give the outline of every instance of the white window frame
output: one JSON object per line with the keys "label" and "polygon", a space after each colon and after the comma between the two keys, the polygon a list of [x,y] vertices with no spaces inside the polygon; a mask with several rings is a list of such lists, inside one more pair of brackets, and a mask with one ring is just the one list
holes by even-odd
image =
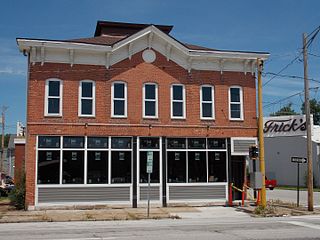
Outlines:
{"label": "white window frame", "polygon": [[[59,79],[55,78],[50,78],[46,80],[45,85],[45,102],[44,107],[45,105],[44,114],[46,116],[55,116],[59,117],[62,116],[62,112],[63,94],[63,81]],[[60,93],[58,97],[56,96],[49,96],[49,82],[51,81],[55,81],[59,82],[59,93]],[[49,103],[49,98],[52,98],[59,99],[59,113],[49,113],[49,106],[48,101]]]}
{"label": "white window frame", "polygon": [[[78,116],[81,117],[95,117],[95,101],[96,95],[95,91],[96,89],[95,85],[95,81],[89,80],[81,80],[79,84],[79,89],[78,106]],[[92,114],[82,114],[81,110],[82,106],[82,99],[92,100]],[[86,82],[92,83],[92,97],[82,97],[82,83],[83,83]]]}
{"label": "white window frame", "polygon": [[[235,121],[242,121],[244,120],[243,105],[243,90],[241,86],[230,86],[229,88],[229,92],[228,96],[229,100],[228,99],[229,105],[229,119]],[[240,105],[240,118],[232,118],[231,115],[231,104],[236,104]],[[231,90],[233,88],[235,88],[239,89],[240,101],[241,102],[231,102]]]}
{"label": "white window frame", "polygon": [[[144,83],[143,88],[143,118],[148,118],[157,119],[158,117],[158,85],[157,83],[147,82],[148,83]],[[146,99],[146,90],[145,86],[147,85],[151,85],[155,86],[155,99]],[[150,116],[146,115],[146,102],[154,102],[155,104],[155,114],[154,116]]]}
{"label": "white window frame", "polygon": [[[112,81],[111,92],[111,117],[114,118],[127,118],[127,83],[123,81],[114,81],[113,83]],[[125,101],[124,106],[124,115],[115,115],[114,112],[114,100],[123,100]],[[114,98],[114,84],[124,84],[124,98]]]}
{"label": "white window frame", "polygon": [[[181,84],[172,84],[170,88],[170,95],[171,115],[171,119],[185,119],[186,117],[186,96],[185,85]],[[183,116],[173,116],[173,103],[175,102],[182,102],[183,104]],[[173,87],[176,86],[182,86],[183,91],[182,96],[183,96],[183,100],[174,100],[173,97]]]}
{"label": "white window frame", "polygon": [[[211,120],[215,119],[215,114],[214,97],[214,86],[210,85],[201,85],[200,88],[200,119],[205,120]],[[210,117],[203,117],[203,109],[202,104],[204,103],[208,103],[212,104],[212,116]],[[211,89],[211,97],[212,97],[211,101],[204,101],[203,98],[203,87],[210,87]]]}

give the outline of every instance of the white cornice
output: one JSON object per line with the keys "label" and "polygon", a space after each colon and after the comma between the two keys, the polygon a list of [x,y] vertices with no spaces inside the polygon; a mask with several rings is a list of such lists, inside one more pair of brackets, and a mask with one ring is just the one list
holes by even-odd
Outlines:
{"label": "white cornice", "polygon": [[[134,34],[111,46],[59,41],[47,40],[25,39],[19,38],[17,41],[20,51],[24,51],[31,52],[31,62],[53,62],[75,64],[82,64],[105,65],[107,69],[114,64],[127,58],[131,59],[131,56],[148,48],[152,48],[159,52],[182,67],[189,71],[192,69],[226,71],[235,71],[246,72],[248,71],[244,65],[249,64],[254,67],[257,59],[265,60],[269,57],[268,53],[243,52],[231,51],[203,50],[193,50],[188,48],[170,36],[164,33],[156,27],[152,25]],[[45,56],[38,55],[45,51]]]}

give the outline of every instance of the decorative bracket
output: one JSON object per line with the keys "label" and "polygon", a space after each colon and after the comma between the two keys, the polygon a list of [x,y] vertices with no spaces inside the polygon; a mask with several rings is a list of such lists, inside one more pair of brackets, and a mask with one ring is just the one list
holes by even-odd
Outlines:
{"label": "decorative bracket", "polygon": [[105,55],[105,65],[106,69],[109,69],[110,65],[110,61],[111,53],[109,52],[108,51]]}
{"label": "decorative bracket", "polygon": [[45,48],[42,46],[40,50],[41,60],[41,66],[43,66],[45,61]]}
{"label": "decorative bracket", "polygon": [[71,67],[73,67],[74,61],[74,49],[70,49],[69,52],[69,59]]}
{"label": "decorative bracket", "polygon": [[132,44],[131,42],[128,46],[128,56],[131,61],[132,53]]}
{"label": "decorative bracket", "polygon": [[37,50],[36,47],[31,47],[31,59],[32,65],[35,65],[37,59],[36,58],[37,54]]}
{"label": "decorative bracket", "polygon": [[167,44],[166,49],[166,55],[167,61],[169,61],[171,56],[171,47],[173,47],[169,44]]}
{"label": "decorative bracket", "polygon": [[243,64],[243,71],[246,76],[247,73],[247,65],[249,64],[249,60],[248,59],[244,61]]}
{"label": "decorative bracket", "polygon": [[225,59],[220,59],[219,64],[220,69],[220,73],[223,74],[224,68]]}
{"label": "decorative bracket", "polygon": [[151,49],[153,38],[153,32],[150,32],[149,36],[148,34],[148,48]]}
{"label": "decorative bracket", "polygon": [[192,68],[192,59],[190,56],[188,59],[188,73],[190,73]]}

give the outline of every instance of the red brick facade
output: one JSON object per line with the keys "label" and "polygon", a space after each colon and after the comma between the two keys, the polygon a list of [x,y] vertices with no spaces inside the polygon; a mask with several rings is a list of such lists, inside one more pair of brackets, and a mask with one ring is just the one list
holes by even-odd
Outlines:
{"label": "red brick facade", "polygon": [[[255,78],[251,73],[210,71],[192,70],[190,73],[172,61],[167,61],[166,57],[157,52],[156,62],[151,64],[143,62],[140,51],[129,59],[123,60],[107,69],[103,66],[85,65],[75,65],[56,63],[45,63],[42,67],[41,63],[30,64],[30,73],[28,85],[26,165],[27,175],[27,204],[31,206],[35,204],[36,135],[47,135],[128,136],[149,136],[220,137],[224,138],[231,137],[257,137],[256,102]],[[45,81],[50,78],[57,78],[63,81],[63,104],[62,117],[44,117],[45,91]],[[96,85],[96,112],[95,117],[78,117],[78,92],[80,80],[94,80]],[[128,100],[128,117],[124,119],[111,118],[111,83],[117,80],[127,82]],[[153,82],[158,84],[158,94],[159,118],[155,120],[143,119],[142,106],[142,87],[145,82]],[[170,86],[174,83],[180,83],[185,85],[186,93],[186,119],[180,120],[173,120],[170,116]],[[241,86],[243,90],[243,99],[244,121],[229,121],[228,93],[229,87],[234,85]],[[215,120],[200,120],[200,88],[201,84],[210,84],[214,86]]]}

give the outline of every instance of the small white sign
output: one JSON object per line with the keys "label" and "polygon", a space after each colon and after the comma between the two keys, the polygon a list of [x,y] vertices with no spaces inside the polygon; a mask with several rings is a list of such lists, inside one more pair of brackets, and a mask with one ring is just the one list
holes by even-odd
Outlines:
{"label": "small white sign", "polygon": [[153,171],[153,153],[154,152],[150,151],[148,152],[147,153],[147,167],[146,172],[148,173],[152,173]]}
{"label": "small white sign", "polygon": [[[305,115],[288,115],[288,116],[266,117],[264,117],[264,137],[268,137],[289,136],[305,136],[306,134],[306,120]],[[313,118],[311,114],[311,130],[313,127]]]}

